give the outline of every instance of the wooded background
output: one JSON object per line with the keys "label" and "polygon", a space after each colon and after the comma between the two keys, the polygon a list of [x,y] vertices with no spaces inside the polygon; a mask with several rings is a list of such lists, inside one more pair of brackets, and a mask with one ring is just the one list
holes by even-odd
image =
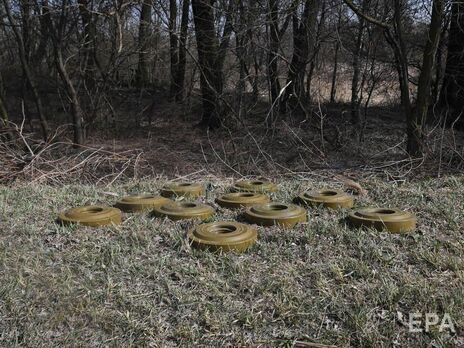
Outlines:
{"label": "wooded background", "polygon": [[411,157],[424,155],[430,129],[462,129],[464,125],[462,113],[464,102],[464,4],[442,0],[425,1],[397,0],[265,0],[150,0],[140,1],[118,0],[0,0],[0,110],[3,139],[13,137],[13,124],[24,122],[23,127],[46,140],[60,127],[68,129],[75,144],[84,144],[95,128],[113,127],[119,111],[114,97],[136,98],[137,94],[148,96],[149,101],[129,113],[136,127],[145,121],[153,122],[153,106],[167,98],[174,105],[201,105],[201,118],[192,125],[211,130],[226,127],[233,130],[241,127],[258,105],[262,108],[261,126],[270,130],[282,121],[306,122],[322,132],[319,114],[332,105],[342,105],[342,113],[347,116],[355,137],[362,141],[369,119],[367,111],[373,104],[395,107],[404,123],[405,149]]}

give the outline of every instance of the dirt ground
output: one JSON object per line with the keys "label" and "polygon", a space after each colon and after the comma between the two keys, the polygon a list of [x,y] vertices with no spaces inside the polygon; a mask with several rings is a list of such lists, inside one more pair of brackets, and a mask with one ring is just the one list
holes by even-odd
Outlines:
{"label": "dirt ground", "polygon": [[[362,127],[355,128],[350,123],[350,109],[348,103],[313,105],[310,117],[297,119],[279,115],[271,125],[270,120],[269,106],[261,100],[243,109],[240,115],[226,108],[224,112],[224,128],[209,132],[195,126],[201,118],[201,106],[195,96],[182,104],[169,103],[167,94],[161,90],[142,93],[138,91],[125,90],[120,93],[114,92],[111,100],[112,108],[100,110],[100,118],[87,129],[88,137],[85,146],[75,149],[69,143],[72,138],[72,129],[70,125],[56,127],[56,136],[53,143],[44,150],[43,144],[31,145],[33,155],[18,154],[20,165],[30,172],[22,177],[24,181],[68,183],[83,178],[86,183],[127,179],[158,176],[173,178],[200,173],[213,173],[217,175],[239,177],[252,175],[269,177],[298,175],[322,172],[326,175],[342,174],[351,178],[379,175],[389,180],[399,180],[457,174],[464,170],[464,133],[440,128],[432,121],[426,129],[427,139],[426,155],[424,159],[414,160],[408,157],[404,150],[406,146],[405,123],[399,109],[385,103],[378,103],[361,112],[365,121]],[[69,115],[51,95],[49,108],[55,111],[54,117],[60,125],[68,121]],[[12,104],[11,120],[21,125],[21,110],[15,110]],[[53,176],[59,171],[67,172],[60,178]],[[51,181],[47,177],[47,172],[53,172]],[[71,164],[68,157],[76,158]],[[89,155],[96,157],[87,161]],[[24,131],[28,131],[27,121]],[[75,168],[69,172],[67,167]]]}
{"label": "dirt ground", "polygon": [[279,117],[272,127],[266,126],[267,106],[258,104],[248,110],[245,118],[237,120],[235,115],[228,115],[225,129],[209,132],[195,126],[200,117],[198,105],[175,106],[160,97],[149,111],[132,118],[127,116],[134,107],[134,100],[121,104],[121,117],[105,131],[90,132],[89,145],[97,148],[102,147],[110,151],[119,152],[130,149],[143,152],[143,159],[151,166],[153,173],[170,177],[182,176],[201,171],[229,176],[258,175],[262,176],[291,175],[322,170],[350,176],[355,172],[362,176],[368,172],[387,176],[391,178],[438,176],[448,173],[460,173],[464,167],[464,133],[447,130],[443,131],[430,127],[427,156],[424,161],[411,160],[405,153],[405,124],[399,110],[388,106],[369,107],[365,115],[366,122],[362,130],[354,129],[350,122],[349,108],[346,104],[324,105],[314,111],[312,118],[295,120]]}

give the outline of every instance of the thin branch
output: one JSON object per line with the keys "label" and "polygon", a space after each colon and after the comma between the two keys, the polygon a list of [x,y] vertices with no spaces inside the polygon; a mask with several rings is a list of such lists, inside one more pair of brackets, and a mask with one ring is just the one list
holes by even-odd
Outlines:
{"label": "thin branch", "polygon": [[391,27],[390,25],[382,21],[372,17],[366,14],[354,4],[352,0],[343,0],[345,3],[355,14],[369,22],[387,30]]}

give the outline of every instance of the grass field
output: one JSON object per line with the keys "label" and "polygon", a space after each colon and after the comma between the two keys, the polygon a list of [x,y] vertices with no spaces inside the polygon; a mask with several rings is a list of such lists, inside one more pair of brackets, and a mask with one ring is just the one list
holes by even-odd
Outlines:
{"label": "grass field", "polygon": [[[372,177],[361,184],[370,192],[357,200],[357,206],[395,206],[418,214],[418,232],[408,235],[397,235],[349,228],[343,219],[348,211],[309,210],[309,222],[291,230],[259,227],[259,242],[246,254],[217,254],[192,249],[184,236],[192,222],[174,222],[154,218],[148,214],[125,215],[123,225],[95,229],[77,226],[61,227],[54,222],[58,211],[74,206],[90,203],[114,203],[119,195],[134,192],[154,192],[164,184],[162,180],[150,182],[130,182],[109,187],[79,186],[44,186],[0,187],[0,346],[50,347],[55,346],[129,346],[176,347],[211,346],[386,347],[464,347],[464,175],[397,184]],[[408,314],[435,312],[441,318],[446,312],[452,319],[457,332],[439,331],[437,325],[428,332],[409,332]],[[273,198],[288,201],[303,188],[327,187],[329,180],[309,178],[281,181],[281,191]],[[215,195],[224,191],[232,181],[214,179],[205,201],[214,204]],[[241,214],[218,208],[216,219],[234,219]]]}

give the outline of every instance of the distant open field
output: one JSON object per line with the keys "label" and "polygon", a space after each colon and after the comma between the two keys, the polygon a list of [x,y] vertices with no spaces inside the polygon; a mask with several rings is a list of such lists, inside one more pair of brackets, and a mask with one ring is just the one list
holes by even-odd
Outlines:
{"label": "distant open field", "polygon": [[[125,215],[121,226],[96,228],[78,227],[62,227],[53,222],[58,212],[69,207],[90,203],[114,203],[119,195],[134,192],[155,192],[166,182],[162,178],[155,181],[130,181],[111,186],[67,185],[56,187],[36,184],[17,187],[0,187],[0,346],[113,346],[190,347],[194,346],[269,347],[278,346],[321,347],[333,346],[342,347],[456,347],[464,345],[464,175],[402,182],[389,181],[373,176],[360,182],[369,195],[357,197],[357,206],[395,206],[418,214],[418,231],[407,236],[349,228],[343,219],[348,211],[309,210],[309,222],[291,230],[258,227],[259,239],[256,245],[245,254],[218,254],[192,249],[186,238],[186,231],[193,224],[152,218],[149,214]],[[341,185],[322,176],[308,176],[280,179],[280,191],[272,198],[288,202],[298,192],[304,189]],[[456,332],[440,331],[436,325],[428,332],[409,332],[408,314],[435,312],[441,319],[446,313],[452,319]],[[231,184],[230,178],[196,177],[210,184],[206,202],[214,205],[214,198]],[[234,219],[240,214],[214,206],[218,209],[216,219]]]}

